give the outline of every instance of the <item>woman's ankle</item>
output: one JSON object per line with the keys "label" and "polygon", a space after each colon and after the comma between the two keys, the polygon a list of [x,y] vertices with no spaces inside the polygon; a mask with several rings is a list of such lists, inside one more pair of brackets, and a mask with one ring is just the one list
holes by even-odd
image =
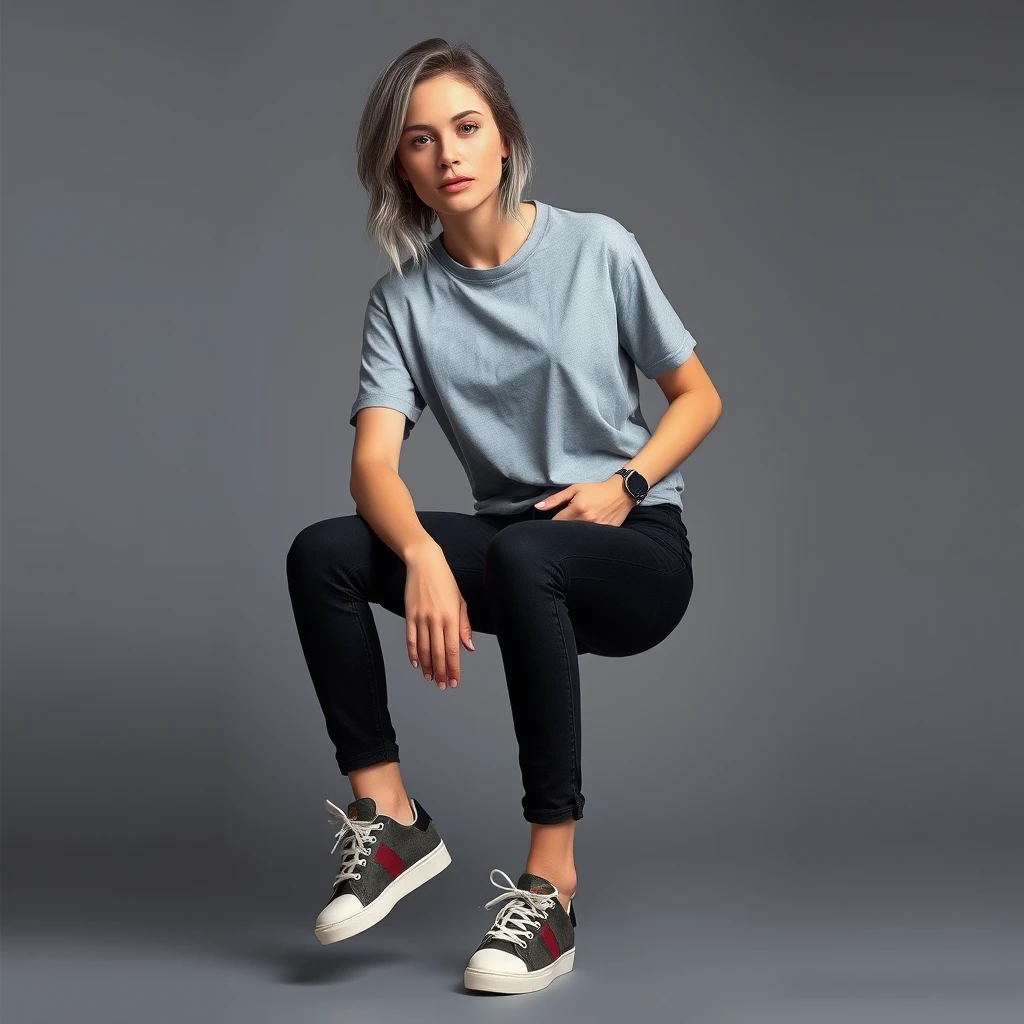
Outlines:
{"label": "woman's ankle", "polygon": [[571,818],[555,824],[531,823],[531,841],[526,863],[526,872],[548,879],[558,890],[560,902],[567,909],[568,900],[575,894],[577,879],[573,851],[576,822]]}
{"label": "woman's ankle", "polygon": [[362,795],[373,797],[377,808],[377,812],[385,815],[404,825],[408,825],[412,823],[415,813],[409,797],[397,797],[391,793],[376,794],[372,793],[366,793]]}
{"label": "woman's ankle", "polygon": [[564,909],[568,909],[568,900],[574,896],[577,885],[577,878],[574,866],[556,865],[528,858],[525,871],[543,878],[553,884],[558,891],[558,897]]}
{"label": "woman's ankle", "polygon": [[405,825],[411,824],[415,813],[409,796],[404,787],[397,762],[383,762],[365,768],[352,770],[349,774],[349,779],[355,799],[370,797],[375,801],[378,813],[382,813]]}

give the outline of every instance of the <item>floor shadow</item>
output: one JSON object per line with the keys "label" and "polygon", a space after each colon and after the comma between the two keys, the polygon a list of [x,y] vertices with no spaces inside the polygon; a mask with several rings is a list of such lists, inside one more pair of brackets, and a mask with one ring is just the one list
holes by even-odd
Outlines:
{"label": "floor shadow", "polygon": [[232,959],[264,970],[269,977],[282,984],[302,985],[335,984],[356,979],[375,968],[389,966],[409,960],[408,954],[394,949],[382,948],[353,949],[341,943],[333,943],[321,948],[301,948],[293,942],[242,942],[233,950]]}
{"label": "floor shadow", "polygon": [[[262,925],[253,929],[225,928],[170,928],[140,936],[127,928],[107,924],[102,927],[83,926],[65,931],[64,938],[72,944],[86,942],[93,954],[101,957],[108,952],[112,962],[122,962],[126,953],[136,956],[157,955],[166,963],[178,958],[184,963],[198,960],[231,964],[280,984],[295,985],[333,984],[360,979],[375,969],[403,963],[412,959],[411,951],[372,940],[355,944],[360,936],[348,941],[321,945],[310,930]],[[29,929],[4,927],[3,947],[12,952],[53,951],[53,936],[39,926]]]}

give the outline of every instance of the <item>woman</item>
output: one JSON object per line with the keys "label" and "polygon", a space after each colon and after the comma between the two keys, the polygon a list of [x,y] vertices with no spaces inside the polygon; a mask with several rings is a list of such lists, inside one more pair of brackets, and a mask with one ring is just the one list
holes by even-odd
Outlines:
{"label": "woman", "polygon": [[[714,426],[722,410],[719,396],[693,352],[694,341],[664,296],[633,234],[612,218],[520,199],[533,168],[529,142],[497,72],[471,48],[432,38],[407,50],[386,68],[371,90],[360,126],[358,173],[371,198],[370,227],[395,266],[372,287],[365,314],[359,387],[349,421],[356,427],[350,487],[357,513],[309,525],[296,536],[287,558],[288,584],[299,637],[341,772],[350,780],[354,798],[345,811],[327,800],[342,851],[332,897],[315,924],[322,943],[347,938],[382,920],[399,899],[447,867],[451,859],[426,809],[405,790],[387,700],[384,665],[370,603],[405,617],[408,657],[441,691],[459,686],[462,646],[473,651],[472,630],[495,634],[500,647],[518,744],[531,846],[522,875],[498,885],[505,903],[469,961],[464,975],[467,988],[507,992],[535,991],[571,969],[574,961],[574,829],[585,808],[581,790],[579,653],[621,657],[648,650],[670,635],[688,607],[693,581],[678,466]],[[466,471],[475,501],[473,514],[417,510],[398,472],[401,443],[429,406]],[[670,403],[653,437],[638,403],[636,368],[659,383]],[[413,251],[403,264],[399,244]],[[429,238],[436,218],[443,232]]]}

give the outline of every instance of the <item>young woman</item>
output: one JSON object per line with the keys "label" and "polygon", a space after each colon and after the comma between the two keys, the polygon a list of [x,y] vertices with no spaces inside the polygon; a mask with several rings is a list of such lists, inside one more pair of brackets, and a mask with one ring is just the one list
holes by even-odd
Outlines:
{"label": "young woman", "polygon": [[[341,770],[355,797],[345,811],[328,800],[342,853],[331,900],[316,921],[322,943],[351,937],[382,919],[400,898],[444,869],[451,859],[426,809],[406,792],[388,708],[384,664],[370,604],[405,617],[408,659],[442,690],[459,685],[462,646],[473,651],[472,630],[495,634],[501,652],[515,729],[532,845],[517,881],[499,871],[502,908],[464,970],[467,988],[507,992],[535,991],[571,969],[574,961],[574,824],[582,817],[579,653],[621,658],[650,649],[670,635],[686,611],[694,587],[678,466],[713,428],[722,402],[693,351],[695,342],[660,289],[634,235],[608,215],[577,212],[521,198],[534,166],[527,137],[498,73],[471,48],[432,38],[405,51],[382,72],[371,91],[360,125],[357,168],[370,197],[369,226],[395,267],[373,285],[366,308],[358,390],[349,421],[356,427],[350,485],[357,512],[309,525],[297,535],[286,557],[288,585],[300,642]],[[475,501],[473,514],[418,510],[398,471],[401,444],[428,406],[465,469]],[[659,384],[670,404],[652,436],[638,402],[636,368]],[[413,253],[402,263],[400,245]]]}

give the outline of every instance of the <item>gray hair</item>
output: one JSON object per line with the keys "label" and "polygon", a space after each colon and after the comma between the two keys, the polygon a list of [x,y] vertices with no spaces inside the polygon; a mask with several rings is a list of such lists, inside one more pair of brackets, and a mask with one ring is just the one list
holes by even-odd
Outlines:
{"label": "gray hair", "polygon": [[411,250],[414,265],[419,265],[426,257],[432,227],[438,215],[398,175],[395,159],[411,93],[418,82],[447,73],[478,91],[487,101],[503,140],[509,145],[509,156],[504,160],[499,187],[499,216],[524,223],[519,206],[534,169],[533,154],[522,123],[498,72],[467,43],[450,44],[436,36],[407,48],[386,66],[371,87],[360,121],[357,142],[357,174],[370,199],[366,230],[374,237],[403,277],[400,244]]}

